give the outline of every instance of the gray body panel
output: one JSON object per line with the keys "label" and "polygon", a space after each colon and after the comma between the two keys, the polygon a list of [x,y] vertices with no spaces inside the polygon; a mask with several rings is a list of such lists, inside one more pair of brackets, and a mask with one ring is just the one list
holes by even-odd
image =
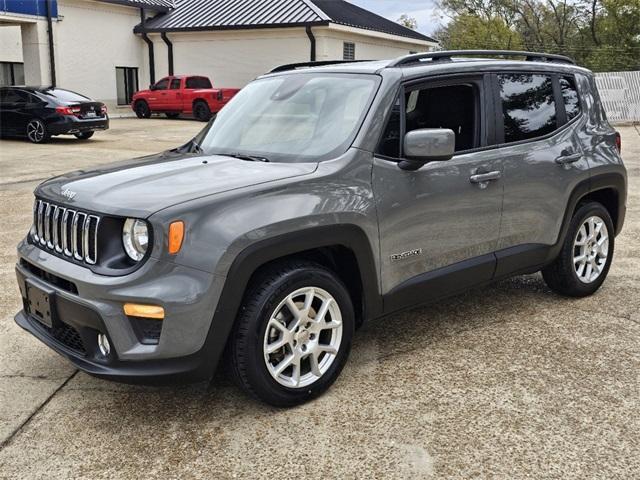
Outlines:
{"label": "gray body panel", "polygon": [[[312,75],[315,70],[378,75],[383,79],[350,149],[337,158],[316,163],[271,163],[249,162],[227,157],[169,153],[106,167],[90,172],[74,172],[45,182],[36,189],[37,197],[100,214],[148,219],[154,233],[150,256],[139,269],[122,276],[106,277],[43,250],[26,240],[17,247],[21,260],[77,285],[77,295],[53,287],[58,294],[98,311],[120,360],[138,362],[185,357],[205,349],[209,341],[216,341],[214,367],[236,312],[222,297],[240,302],[246,284],[234,282],[238,276],[247,281],[252,272],[240,272],[247,253],[273,239],[288,239],[307,231],[304,244],[294,247],[301,251],[332,243],[330,238],[314,238],[314,234],[331,237],[332,227],[347,227],[358,234],[359,248],[371,253],[367,294],[379,302],[389,293],[425,275],[481,257],[488,265],[469,285],[493,279],[499,251],[529,245],[556,246],[562,239],[562,230],[578,188],[588,192],[590,179],[599,175],[617,175],[626,181],[625,170],[614,144],[615,133],[604,118],[590,72],[577,67],[550,63],[483,60],[388,68],[384,62],[329,66],[302,72]],[[576,75],[583,111],[582,115],[548,137],[511,145],[497,145],[457,155],[447,162],[432,162],[413,172],[398,169],[397,162],[374,154],[401,85],[405,82],[445,78],[452,75],[531,70]],[[167,313],[158,345],[141,345],[122,310],[124,301],[162,305]],[[175,256],[167,252],[167,229],[176,218],[185,221],[186,233],[181,251]],[[470,176],[481,171],[499,171],[501,177],[483,187],[470,183]],[[579,161],[563,167],[554,160],[569,149],[584,153]],[[390,306],[366,310],[367,318],[390,312]],[[71,202],[61,194],[66,188],[77,193]],[[404,306],[421,303],[418,297]],[[626,190],[620,192],[623,207]],[[523,267],[540,267],[537,262]],[[33,276],[19,265],[24,275]],[[19,315],[23,328],[27,321]],[[335,243],[344,246],[343,237]]]}

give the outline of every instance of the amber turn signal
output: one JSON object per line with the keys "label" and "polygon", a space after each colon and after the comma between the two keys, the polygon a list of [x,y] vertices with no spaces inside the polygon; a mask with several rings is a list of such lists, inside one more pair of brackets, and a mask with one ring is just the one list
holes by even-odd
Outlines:
{"label": "amber turn signal", "polygon": [[169,227],[168,240],[168,250],[170,254],[176,254],[180,251],[184,237],[184,221],[176,221],[171,223]]}
{"label": "amber turn signal", "polygon": [[124,306],[124,311],[127,316],[143,318],[159,319],[160,320],[164,319],[164,308],[160,306],[135,304],[131,303],[125,303]]}

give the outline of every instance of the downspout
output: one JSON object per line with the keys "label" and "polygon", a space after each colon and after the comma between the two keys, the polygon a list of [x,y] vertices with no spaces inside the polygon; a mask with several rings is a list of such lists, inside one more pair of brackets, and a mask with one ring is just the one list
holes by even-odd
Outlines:
{"label": "downspout", "polygon": [[148,46],[149,56],[149,72],[150,84],[155,84],[155,64],[154,47],[153,42],[147,35],[145,25],[146,22],[145,19],[144,9],[141,9],[141,21],[142,31],[141,36],[142,38]]}
{"label": "downspout", "polygon": [[173,45],[166,34],[166,32],[162,32],[161,37],[167,46],[168,52],[168,73],[171,77],[174,73],[174,64],[173,49]]}
{"label": "downspout", "polygon": [[308,37],[310,41],[310,61],[314,62],[315,60],[316,62],[316,39],[312,31],[311,25],[307,25],[305,28]]}
{"label": "downspout", "polygon": [[52,25],[52,13],[50,4],[51,0],[45,0],[45,5],[47,21],[49,50],[50,68],[51,86],[56,88],[56,74],[55,57],[53,36]]}

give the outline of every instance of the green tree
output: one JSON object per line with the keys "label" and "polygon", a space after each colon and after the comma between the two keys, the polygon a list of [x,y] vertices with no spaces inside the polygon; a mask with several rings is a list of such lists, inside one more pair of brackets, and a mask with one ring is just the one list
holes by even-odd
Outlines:
{"label": "green tree", "polygon": [[521,35],[513,29],[509,28],[502,18],[498,17],[486,19],[468,14],[462,14],[455,17],[449,24],[437,31],[435,35],[444,49],[498,49],[517,50],[522,48],[523,44]]}
{"label": "green tree", "polygon": [[410,29],[415,30],[418,28],[418,24],[416,19],[406,14],[403,14],[398,18],[397,23],[398,23]]}

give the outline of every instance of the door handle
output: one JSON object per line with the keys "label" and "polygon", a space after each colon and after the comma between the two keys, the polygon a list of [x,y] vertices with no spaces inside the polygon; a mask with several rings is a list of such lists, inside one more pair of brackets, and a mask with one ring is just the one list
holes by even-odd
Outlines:
{"label": "door handle", "polygon": [[470,176],[470,182],[476,184],[485,185],[490,181],[497,180],[501,178],[501,171],[492,171],[485,173],[478,173]]}
{"label": "door handle", "polygon": [[577,162],[578,161],[583,157],[582,153],[577,152],[579,153],[574,153],[570,154],[562,155],[556,158],[555,161],[558,165],[565,165]]}

